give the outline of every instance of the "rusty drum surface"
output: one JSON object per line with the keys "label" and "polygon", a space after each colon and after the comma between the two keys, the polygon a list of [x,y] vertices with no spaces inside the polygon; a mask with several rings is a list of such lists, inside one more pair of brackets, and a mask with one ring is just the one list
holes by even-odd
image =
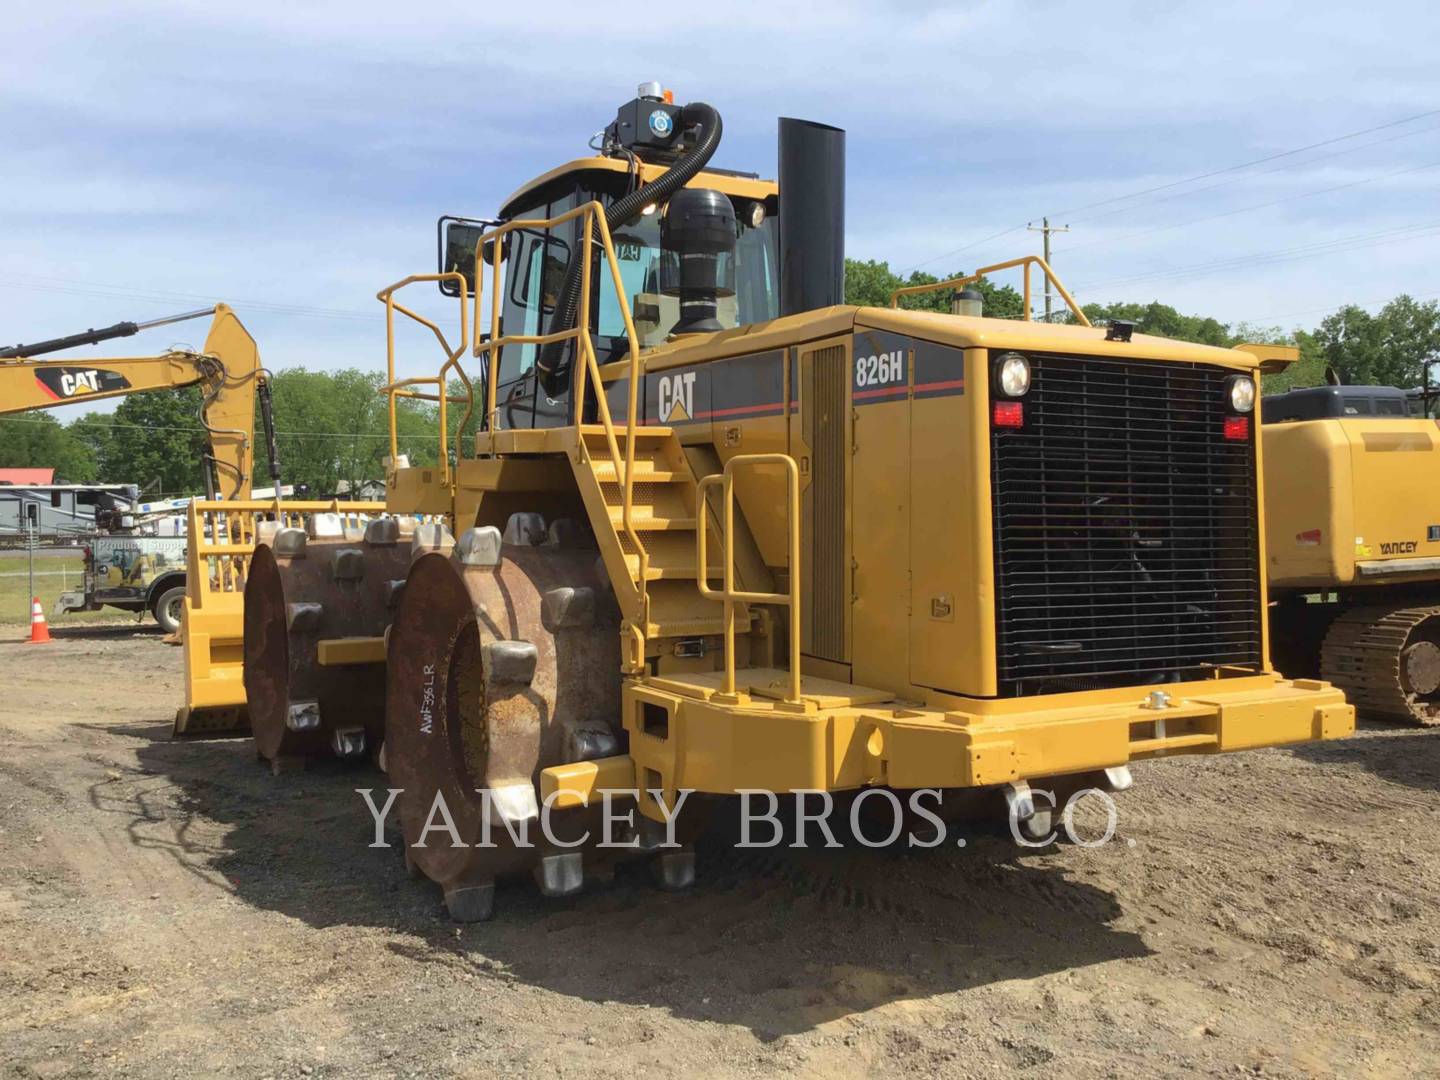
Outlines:
{"label": "rusty drum surface", "polygon": [[410,561],[410,542],[395,519],[371,521],[362,539],[311,539],[298,530],[281,530],[270,543],[258,546],[248,568],[245,593],[244,679],[257,752],[278,770],[317,756],[335,754],[348,758],[377,753],[384,738],[385,664],[381,661],[362,662],[337,650],[328,666],[320,664],[320,642],[384,637]]}
{"label": "rusty drum surface", "polygon": [[[531,872],[548,895],[578,890],[585,874],[605,873],[602,857],[547,845],[540,823],[539,773],[548,766],[621,754],[619,611],[592,542],[571,521],[556,521],[548,530],[537,515],[514,515],[503,535],[493,527],[472,529],[459,537],[451,554],[423,554],[413,563],[392,624],[388,657],[386,752],[390,786],[404,791],[397,801],[411,870],[442,885],[451,915],[464,920],[488,917],[496,877]],[[598,822],[599,807],[558,811],[551,815],[552,831],[560,838],[578,837]],[[510,830],[525,830],[531,844],[514,843]],[[464,846],[454,845],[449,823]]]}

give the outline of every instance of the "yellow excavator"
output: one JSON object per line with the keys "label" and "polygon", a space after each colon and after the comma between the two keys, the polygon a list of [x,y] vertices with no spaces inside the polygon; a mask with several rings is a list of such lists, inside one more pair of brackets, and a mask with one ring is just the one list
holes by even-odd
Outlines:
{"label": "yellow excavator", "polygon": [[[125,322],[49,340],[0,349],[0,415],[88,402],[152,391],[198,386],[203,396],[198,419],[206,432],[205,481],[209,501],[202,506],[250,507],[255,465],[254,413],[258,397],[266,434],[270,477],[278,489],[279,473],[272,420],[270,390],[255,342],[230,307],[221,305],[145,322]],[[186,578],[182,631],[186,676],[185,701],[177,719],[177,732],[245,728],[245,698],[240,670],[244,622],[239,591],[226,594],[215,588],[218,570],[213,561],[194,558],[197,544],[216,541],[192,510],[191,520],[200,534],[190,536],[191,559]],[[201,350],[174,348],[158,355],[83,359],[38,359],[34,357],[133,335],[139,332],[208,316],[212,320]]]}
{"label": "yellow excavator", "polygon": [[1362,714],[1414,724],[1440,725],[1440,444],[1440,422],[1429,416],[1433,391],[1409,392],[1398,387],[1333,384],[1268,396],[1263,403],[1267,531],[1270,538],[1268,565],[1277,667],[1295,675],[1317,674],[1341,687]]}
{"label": "yellow excavator", "polygon": [[[386,500],[391,515],[444,519],[373,527],[360,543],[329,547],[289,528],[258,552],[247,598],[247,679],[273,697],[276,725],[362,745],[344,689],[296,677],[337,652],[384,667],[384,752],[412,871],[439,884],[452,918],[487,918],[497,878],[531,873],[546,895],[570,894],[623,858],[650,857],[662,886],[685,887],[695,876],[691,837],[707,795],[812,791],[852,800],[925,789],[990,799],[1040,841],[1051,831],[1049,793],[1129,787],[1131,761],[1343,737],[1355,714],[1334,686],[1277,676],[1269,664],[1254,355],[1134,334],[1129,323],[1094,328],[1072,301],[1072,326],[985,317],[964,291],[956,315],[844,303],[844,132],[820,123],[781,119],[777,182],[710,167],[722,133],[718,110],[644,84],[605,131],[599,152],[549,171],[513,193],[490,226],[451,219],[441,234],[439,273],[412,275],[379,292],[387,311],[390,398],[464,382],[464,403],[484,424],[473,444],[443,444],[436,467],[407,467],[392,441]],[[436,375],[397,380],[395,326],[409,316],[443,345]],[[458,299],[457,333],[448,335],[408,304],[404,290],[425,282]],[[373,597],[370,643],[331,618],[352,596]],[[632,824],[618,850],[599,841],[615,808]]]}
{"label": "yellow excavator", "polygon": [[[198,422],[206,429],[208,446],[205,479],[209,498],[249,499],[253,487],[255,398],[258,391],[265,423],[270,424],[269,389],[254,340],[228,305],[222,305],[140,323],[126,322],[49,340],[0,349],[0,414],[71,405],[157,390],[199,386],[203,396]],[[36,360],[37,356],[134,335],[138,332],[208,316],[212,321],[202,350],[172,349],[160,355],[80,360],[76,358]]]}

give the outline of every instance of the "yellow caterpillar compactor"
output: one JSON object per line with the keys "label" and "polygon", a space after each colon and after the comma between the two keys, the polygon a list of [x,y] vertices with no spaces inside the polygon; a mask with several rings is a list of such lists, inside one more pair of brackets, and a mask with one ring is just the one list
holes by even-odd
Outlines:
{"label": "yellow caterpillar compactor", "polygon": [[[1353,709],[1325,682],[1279,678],[1269,666],[1254,355],[1090,327],[1029,322],[1029,258],[1024,322],[843,303],[843,131],[815,123],[780,120],[778,183],[710,167],[722,121],[707,104],[678,105],[648,83],[608,128],[599,154],[551,170],[509,197],[494,223],[442,218],[442,267],[381,290],[390,326],[388,395],[444,394],[452,378],[468,387],[459,404],[482,415],[482,432],[434,467],[408,468],[393,448],[386,503],[392,515],[420,522],[406,538],[397,523],[346,553],[326,552],[331,606],[384,595],[384,753],[413,871],[440,883],[454,918],[486,918],[496,877],[530,872],[547,894],[572,892],[614,858],[653,853],[661,883],[681,887],[694,875],[687,823],[705,796],[767,790],[989,789],[1037,831],[1045,814],[1029,787],[1128,786],[1130,761],[1337,738],[1353,730]],[[246,679],[299,679],[321,650],[368,648],[303,629],[307,612],[272,596],[264,628],[251,580]],[[445,358],[436,377],[396,379],[396,320],[414,319],[441,341]],[[618,852],[597,847],[602,790],[639,792],[633,848]],[[401,302],[405,288],[429,282],[457,301],[458,339]],[[280,583],[315,549],[285,532],[271,545]],[[406,564],[382,589],[361,566],[399,544]],[[657,829],[687,790],[674,849],[656,850]],[[300,728],[328,709],[324,695],[287,704]],[[555,842],[539,838],[547,807]]]}
{"label": "yellow caterpillar compactor", "polygon": [[1372,386],[1324,386],[1267,397],[1263,404],[1269,580],[1273,598],[1277,665],[1288,672],[1317,673],[1344,689],[1350,701],[1365,714],[1419,724],[1440,724],[1440,469],[1440,422],[1417,414],[1415,398],[1399,388]]}

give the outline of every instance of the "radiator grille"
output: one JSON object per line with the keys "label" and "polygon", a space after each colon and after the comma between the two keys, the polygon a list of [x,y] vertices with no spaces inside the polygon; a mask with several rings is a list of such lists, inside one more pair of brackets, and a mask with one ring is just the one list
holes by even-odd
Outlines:
{"label": "radiator grille", "polygon": [[814,351],[802,365],[802,414],[805,439],[812,452],[813,476],[804,498],[803,516],[809,542],[802,606],[809,617],[802,620],[807,639],[801,644],[808,654],[840,662],[846,662],[846,616],[849,600],[845,571],[846,426],[850,380],[845,347],[837,346]]}
{"label": "radiator grille", "polygon": [[1205,678],[1221,667],[1254,671],[1262,667],[1254,445],[1223,438],[1227,369],[1201,364],[1121,361],[1031,355],[1032,388],[1024,400],[1024,428],[991,430],[998,678],[1002,695]]}

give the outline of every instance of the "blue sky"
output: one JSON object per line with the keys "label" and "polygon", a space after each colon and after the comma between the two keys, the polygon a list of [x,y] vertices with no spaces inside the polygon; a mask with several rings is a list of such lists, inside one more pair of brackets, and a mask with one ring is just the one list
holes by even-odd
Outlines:
{"label": "blue sky", "polygon": [[[225,297],[254,331],[269,366],[368,367],[384,361],[377,287],[434,264],[434,220],[441,212],[488,214],[524,179],[576,155],[642,79],[661,79],[682,100],[707,100],[723,112],[727,132],[716,163],[773,175],[775,118],[784,114],[829,122],[849,131],[848,254],[942,273],[1039,249],[1023,224],[1049,213],[1074,231],[1056,240],[1055,266],[1083,301],[1158,300],[1224,319],[1310,326],[1342,302],[1440,295],[1434,260],[1440,235],[1440,110],[1440,22],[1434,4],[1029,2],[661,5],[305,3],[231,5],[117,1],[24,6],[7,12],[7,59],[0,71],[0,128],[7,134],[0,276],[0,340],[30,340],[123,319],[146,319]],[[204,333],[194,323],[117,345],[146,353]],[[1191,183],[1176,182],[1371,128],[1381,129]],[[415,349],[409,374],[432,368],[431,352]]]}

